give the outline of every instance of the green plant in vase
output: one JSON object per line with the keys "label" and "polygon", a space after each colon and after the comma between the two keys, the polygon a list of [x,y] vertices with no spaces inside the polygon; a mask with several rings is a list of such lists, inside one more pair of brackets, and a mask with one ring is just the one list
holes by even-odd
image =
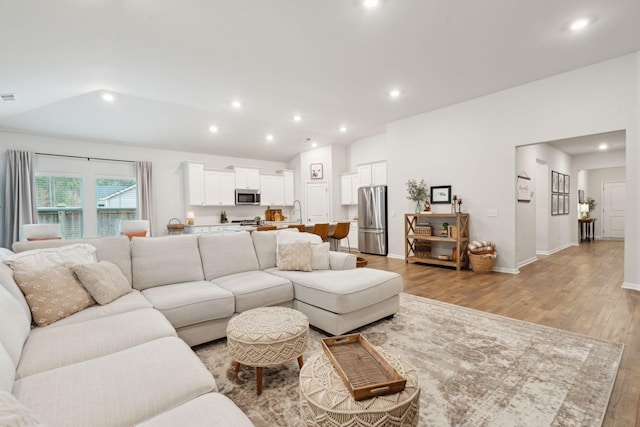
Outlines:
{"label": "green plant in vase", "polygon": [[428,196],[426,183],[422,180],[418,183],[415,179],[411,179],[406,182],[407,190],[408,194],[407,199],[414,201],[416,203],[415,212],[418,213],[423,210],[423,202],[428,200]]}

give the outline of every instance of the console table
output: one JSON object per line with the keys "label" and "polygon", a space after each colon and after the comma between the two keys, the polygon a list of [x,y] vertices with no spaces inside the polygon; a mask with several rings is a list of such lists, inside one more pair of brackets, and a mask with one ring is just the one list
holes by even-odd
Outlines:
{"label": "console table", "polygon": [[580,232],[580,241],[588,241],[595,240],[595,235],[594,230],[595,226],[596,218],[583,218],[578,220]]}

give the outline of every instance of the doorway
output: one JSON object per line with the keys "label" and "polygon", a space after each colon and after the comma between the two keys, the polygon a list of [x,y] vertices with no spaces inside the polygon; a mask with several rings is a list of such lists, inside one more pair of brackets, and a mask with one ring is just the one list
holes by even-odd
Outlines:
{"label": "doorway", "polygon": [[602,238],[624,238],[625,226],[625,206],[626,184],[624,181],[616,181],[612,182],[603,182],[602,211],[602,216],[603,220],[602,227]]}
{"label": "doorway", "polygon": [[306,191],[307,223],[323,223],[328,222],[328,213],[329,209],[328,200],[328,185],[326,181],[321,181],[317,182],[307,182],[306,187]]}

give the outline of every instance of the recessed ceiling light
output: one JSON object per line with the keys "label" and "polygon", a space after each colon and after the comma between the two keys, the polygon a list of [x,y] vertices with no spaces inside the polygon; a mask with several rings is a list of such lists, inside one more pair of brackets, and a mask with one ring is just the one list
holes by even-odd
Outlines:
{"label": "recessed ceiling light", "polygon": [[389,96],[392,98],[397,98],[399,97],[401,93],[399,89],[393,89],[389,92]]}
{"label": "recessed ceiling light", "polygon": [[274,139],[274,135],[272,134],[267,134],[265,138],[268,141],[273,141]]}
{"label": "recessed ceiling light", "polygon": [[590,24],[590,19],[586,18],[581,18],[572,22],[570,26],[570,29],[574,31],[578,31],[583,29]]}
{"label": "recessed ceiling light", "polygon": [[318,144],[314,141],[311,143],[311,147],[316,148]]}
{"label": "recessed ceiling light", "polygon": [[379,5],[379,0],[363,0],[363,5],[367,8],[374,8]]}
{"label": "recessed ceiling light", "polygon": [[115,96],[113,94],[109,93],[103,93],[102,95],[102,99],[107,102],[112,102],[115,100]]}
{"label": "recessed ceiling light", "polygon": [[347,127],[344,125],[339,128],[340,132],[345,133],[347,131]]}
{"label": "recessed ceiling light", "polygon": [[302,119],[302,117],[298,114],[297,114],[293,116],[293,120],[296,122],[300,122]]}
{"label": "recessed ceiling light", "polygon": [[242,108],[242,104],[241,102],[237,100],[233,100],[231,103],[231,106],[235,109],[240,109]]}
{"label": "recessed ceiling light", "polygon": [[598,150],[607,150],[609,146],[608,145],[607,143],[601,143],[598,148],[600,149]]}
{"label": "recessed ceiling light", "polygon": [[212,133],[216,133],[220,130],[219,129],[216,125],[212,125],[209,127],[209,131]]}

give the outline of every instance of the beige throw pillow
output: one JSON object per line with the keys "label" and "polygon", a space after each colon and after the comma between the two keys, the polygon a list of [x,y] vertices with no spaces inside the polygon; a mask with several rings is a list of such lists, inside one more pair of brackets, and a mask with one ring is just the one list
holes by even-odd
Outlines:
{"label": "beige throw pillow", "polygon": [[107,304],[132,291],[132,287],[120,269],[114,264],[108,261],[101,261],[97,263],[89,264],[72,265],[72,268],[79,280],[97,302],[98,304],[103,305]]}
{"label": "beige throw pillow", "polygon": [[284,271],[312,271],[311,260],[311,248],[309,242],[292,242],[290,243],[283,243],[278,245],[278,269]]}
{"label": "beige throw pillow", "polygon": [[38,326],[45,326],[95,304],[94,300],[77,279],[69,267],[64,265],[37,270],[13,272],[15,280],[24,294],[32,313],[33,319]]}

